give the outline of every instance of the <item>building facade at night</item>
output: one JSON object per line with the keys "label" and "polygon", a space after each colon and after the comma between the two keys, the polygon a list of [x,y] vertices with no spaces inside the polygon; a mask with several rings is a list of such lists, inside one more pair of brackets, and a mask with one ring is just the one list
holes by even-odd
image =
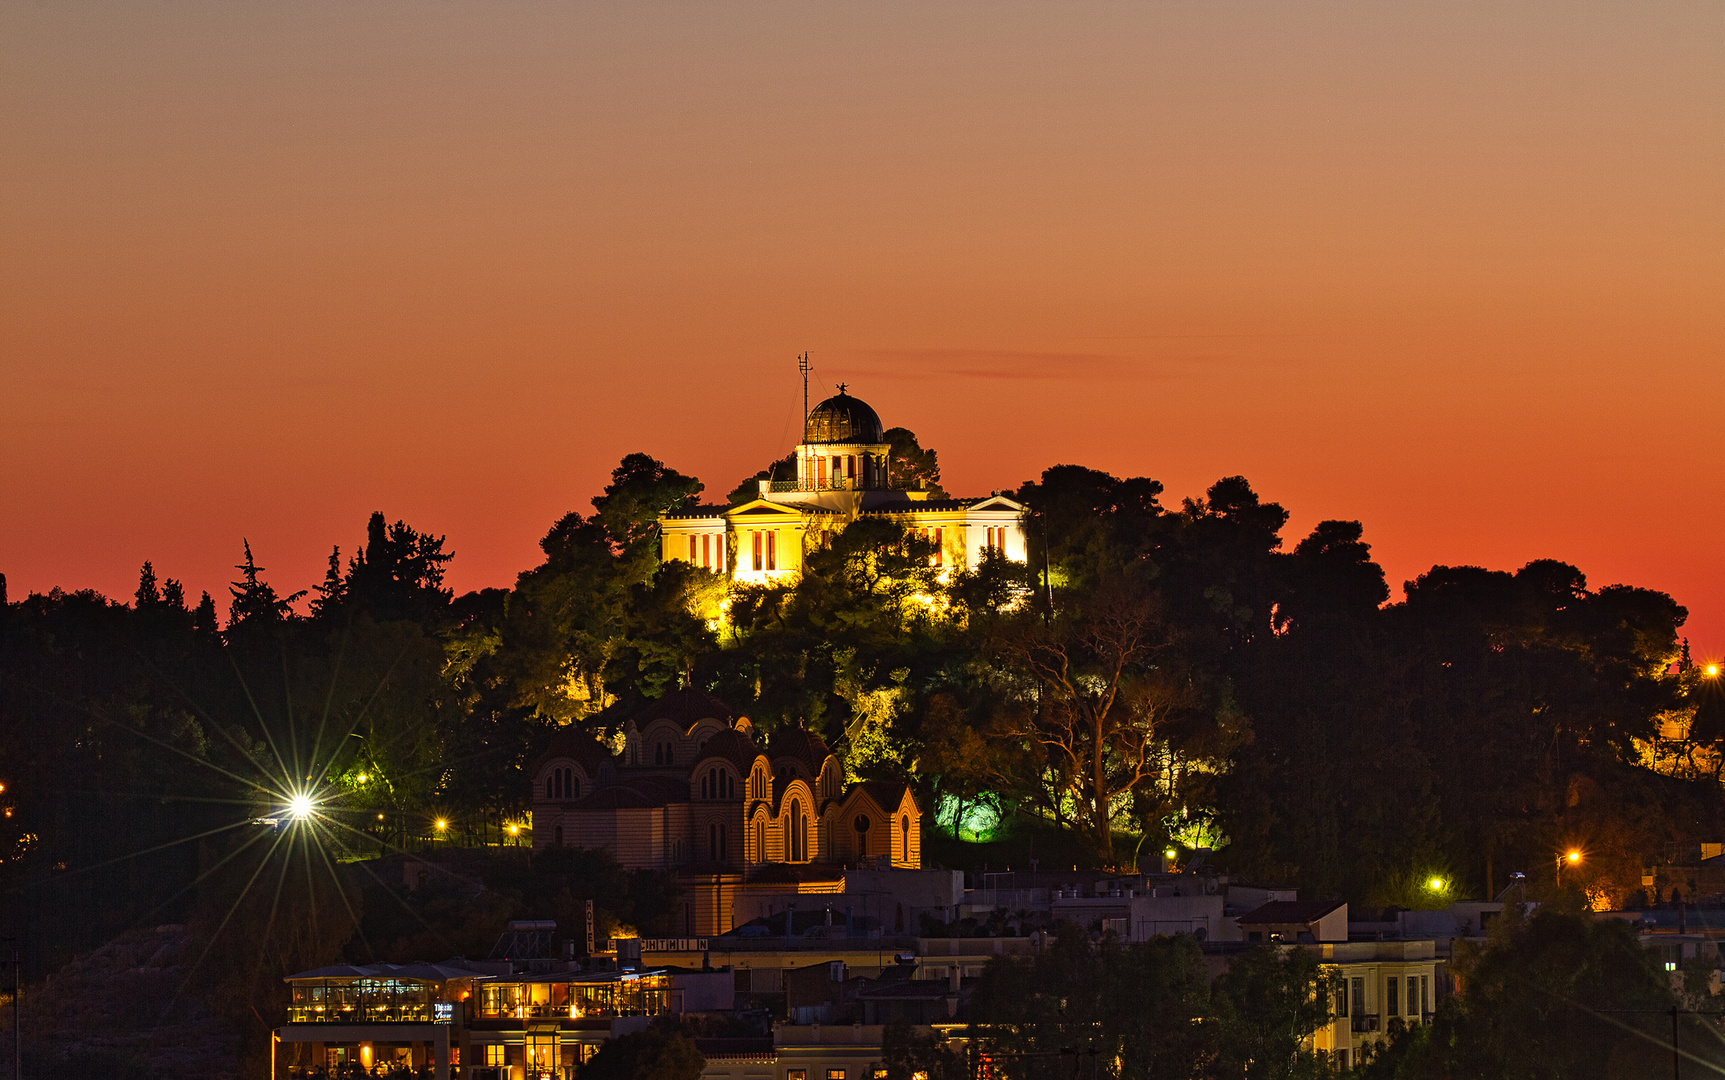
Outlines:
{"label": "building facade at night", "polygon": [[792,580],[800,572],[805,552],[819,548],[846,525],[863,518],[891,519],[935,545],[934,564],[947,568],[974,568],[989,551],[1020,562],[1026,560],[1022,504],[997,493],[983,498],[933,498],[928,491],[900,489],[890,470],[890,449],[876,411],[841,387],[839,394],[817,404],[806,416],[802,443],[795,448],[796,478],[760,480],[757,497],[734,506],[701,505],[661,516],[661,561],[682,560],[750,584]]}

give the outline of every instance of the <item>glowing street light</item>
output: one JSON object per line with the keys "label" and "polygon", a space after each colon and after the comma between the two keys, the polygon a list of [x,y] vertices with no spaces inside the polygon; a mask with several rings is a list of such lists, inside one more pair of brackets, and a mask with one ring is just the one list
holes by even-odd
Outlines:
{"label": "glowing street light", "polygon": [[294,795],[291,799],[289,805],[289,811],[296,820],[305,820],[313,813],[313,803],[310,796],[302,793]]}
{"label": "glowing street light", "polygon": [[1581,861],[1582,853],[1576,849],[1572,849],[1567,852],[1565,857],[1570,864],[1575,864]]}
{"label": "glowing street light", "polygon": [[358,784],[364,784],[368,782],[369,778],[368,773],[362,772],[357,775],[356,780]]}
{"label": "glowing street light", "polygon": [[1445,879],[1439,876],[1432,876],[1427,883],[1427,887],[1430,891],[1437,892],[1441,892],[1445,889],[1446,883]]}
{"label": "glowing street light", "polygon": [[440,818],[435,821],[435,828],[440,831],[446,830],[448,824],[446,820]]}

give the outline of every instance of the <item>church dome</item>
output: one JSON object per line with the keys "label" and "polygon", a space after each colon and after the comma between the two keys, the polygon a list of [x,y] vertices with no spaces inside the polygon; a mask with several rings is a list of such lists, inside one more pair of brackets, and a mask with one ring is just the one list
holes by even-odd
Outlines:
{"label": "church dome", "polygon": [[883,442],[883,428],[877,413],[864,402],[847,394],[841,384],[839,394],[819,403],[808,414],[805,425],[804,443],[809,445],[828,444],[879,444]]}

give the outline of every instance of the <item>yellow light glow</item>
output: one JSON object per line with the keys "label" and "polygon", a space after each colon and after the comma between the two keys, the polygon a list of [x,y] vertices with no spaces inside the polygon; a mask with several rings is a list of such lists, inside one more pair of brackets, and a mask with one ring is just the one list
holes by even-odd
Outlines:
{"label": "yellow light glow", "polygon": [[1705,674],[1710,677],[1714,677],[1718,675],[1719,671],[1718,665],[1714,664],[1708,664],[1705,669]]}
{"label": "yellow light glow", "polygon": [[380,812],[377,816],[378,821],[384,820],[385,815]]}
{"label": "yellow light glow", "polygon": [[511,835],[519,835],[519,827],[515,825],[511,825],[508,830]]}
{"label": "yellow light glow", "polygon": [[1165,850],[1164,854],[1166,858],[1172,859],[1177,857],[1177,852],[1172,848]]}
{"label": "yellow light glow", "polygon": [[357,775],[357,782],[361,784],[368,782],[369,777],[367,773],[362,772]]}
{"label": "yellow light glow", "polygon": [[289,804],[289,811],[295,819],[303,820],[311,815],[314,806],[309,795],[299,794],[292,797]]}
{"label": "yellow light glow", "polygon": [[1572,849],[1566,853],[1567,860],[1571,863],[1578,863],[1582,857],[1581,851]]}
{"label": "yellow light glow", "polygon": [[1433,891],[1443,891],[1445,884],[1444,878],[1434,876],[1428,880],[1428,888]]}
{"label": "yellow light glow", "polygon": [[436,829],[443,830],[447,828],[447,821],[443,819],[437,819],[435,823]]}

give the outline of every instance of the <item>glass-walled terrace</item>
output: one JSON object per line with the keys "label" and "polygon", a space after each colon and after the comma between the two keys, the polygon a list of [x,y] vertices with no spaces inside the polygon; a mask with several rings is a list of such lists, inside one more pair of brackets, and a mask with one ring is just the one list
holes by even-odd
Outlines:
{"label": "glass-walled terrace", "polygon": [[566,976],[560,980],[555,976],[512,982],[499,981],[485,984],[478,989],[474,1017],[484,1019],[574,1018],[597,1016],[657,1015],[668,1010],[671,1003],[671,978],[666,974],[644,973],[639,975],[628,974],[575,981]]}
{"label": "glass-walled terrace", "polygon": [[297,983],[293,985],[289,1016],[289,1023],[431,1022],[434,1018],[434,996],[430,984],[394,979],[348,979]]}

